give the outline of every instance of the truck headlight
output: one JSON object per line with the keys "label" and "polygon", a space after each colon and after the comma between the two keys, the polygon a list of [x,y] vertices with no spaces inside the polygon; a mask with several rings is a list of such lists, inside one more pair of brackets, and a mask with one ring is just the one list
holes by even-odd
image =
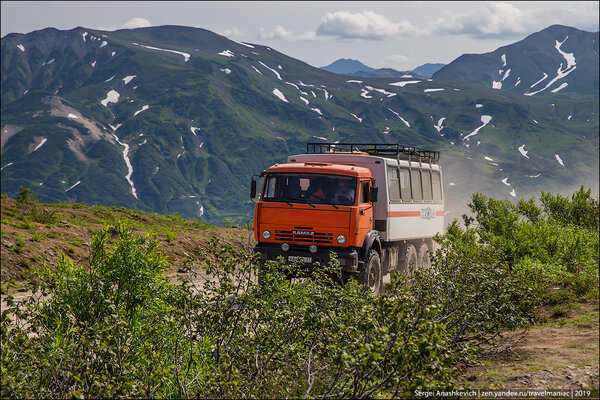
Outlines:
{"label": "truck headlight", "polygon": [[309,246],[309,251],[314,254],[315,253],[316,253],[318,249],[316,245],[315,246],[314,244]]}
{"label": "truck headlight", "polygon": [[271,232],[267,230],[266,230],[262,232],[262,237],[265,239],[269,239],[271,236]]}
{"label": "truck headlight", "polygon": [[290,247],[288,243],[284,243],[281,245],[281,249],[286,252],[288,251]]}
{"label": "truck headlight", "polygon": [[341,244],[345,243],[346,239],[346,237],[342,234],[341,234],[337,236],[337,242]]}

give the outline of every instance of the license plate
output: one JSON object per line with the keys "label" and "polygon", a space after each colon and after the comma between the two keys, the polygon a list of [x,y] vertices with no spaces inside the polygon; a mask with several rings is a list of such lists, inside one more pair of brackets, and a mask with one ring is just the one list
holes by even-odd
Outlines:
{"label": "license plate", "polygon": [[312,262],[312,258],[311,257],[293,256],[288,256],[288,261],[293,262],[297,261],[301,261],[305,263],[310,263]]}

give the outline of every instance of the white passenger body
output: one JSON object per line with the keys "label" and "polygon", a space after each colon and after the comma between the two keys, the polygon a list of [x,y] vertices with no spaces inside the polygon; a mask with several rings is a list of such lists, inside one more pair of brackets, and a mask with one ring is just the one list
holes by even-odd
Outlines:
{"label": "white passenger body", "polygon": [[[303,154],[290,156],[287,161],[291,163],[318,162],[324,162],[334,164],[349,164],[369,168],[375,183],[374,187],[379,187],[378,200],[374,205],[374,229],[379,231],[381,240],[385,242],[392,242],[433,237],[437,233],[444,233],[444,205],[442,188],[441,167],[437,164],[421,163],[363,154],[337,153],[326,153],[324,154]],[[391,193],[393,183],[389,182],[398,167],[405,171],[417,170],[419,175],[424,171],[439,174],[439,192],[437,200],[400,200]]]}

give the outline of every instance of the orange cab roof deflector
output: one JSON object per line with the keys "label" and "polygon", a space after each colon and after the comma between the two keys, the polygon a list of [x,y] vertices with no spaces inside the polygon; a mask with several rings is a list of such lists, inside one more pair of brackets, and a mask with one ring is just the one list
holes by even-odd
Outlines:
{"label": "orange cab roof deflector", "polygon": [[317,162],[307,162],[303,163],[292,163],[280,164],[273,166],[268,169],[268,172],[284,172],[307,173],[315,173],[361,177],[371,177],[371,173],[368,168],[349,165],[336,164]]}

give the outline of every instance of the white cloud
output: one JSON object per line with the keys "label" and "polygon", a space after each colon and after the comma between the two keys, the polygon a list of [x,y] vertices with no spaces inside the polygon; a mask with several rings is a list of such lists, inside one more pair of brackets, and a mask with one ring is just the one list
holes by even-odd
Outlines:
{"label": "white cloud", "polygon": [[518,8],[511,4],[502,2],[490,3],[483,4],[483,7],[462,13],[456,13],[446,12],[444,17],[438,19],[432,22],[429,26],[432,33],[441,34],[466,34],[478,38],[518,37],[530,31],[532,22],[540,18],[532,15],[531,11]]}
{"label": "white cloud", "polygon": [[262,26],[259,31],[258,38],[262,40],[288,40],[294,37],[293,33],[287,30],[281,25],[276,25],[273,31],[267,32]]}
{"label": "white cloud", "polygon": [[[227,37],[235,37],[239,38],[243,37],[243,36],[242,32],[236,27],[234,27],[230,29],[226,29],[218,33],[221,35]],[[205,28],[202,26],[196,26],[199,28]]]}
{"label": "white cloud", "polygon": [[429,24],[428,29],[432,34],[465,34],[480,39],[496,38],[515,39],[522,38],[526,35],[543,29],[554,24],[577,27],[581,29],[587,28],[594,32],[598,30],[598,2],[583,2],[549,3],[543,10],[526,8],[526,4],[498,2],[483,3],[481,8],[474,8],[470,11],[459,13],[446,12],[444,17],[438,19]]}
{"label": "white cloud", "polygon": [[385,40],[400,35],[414,36],[418,33],[418,29],[408,21],[393,22],[389,20],[384,16],[371,11],[365,11],[358,13],[353,13],[345,11],[338,11],[333,13],[327,13],[321,22],[316,32],[317,36],[328,36],[346,39]]}
{"label": "white cloud", "polygon": [[152,26],[150,22],[147,19],[139,17],[133,17],[128,21],[121,26],[121,29],[131,29],[148,27]]}

